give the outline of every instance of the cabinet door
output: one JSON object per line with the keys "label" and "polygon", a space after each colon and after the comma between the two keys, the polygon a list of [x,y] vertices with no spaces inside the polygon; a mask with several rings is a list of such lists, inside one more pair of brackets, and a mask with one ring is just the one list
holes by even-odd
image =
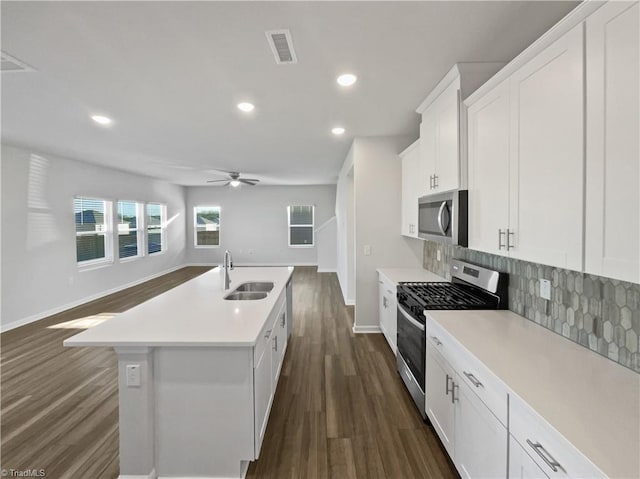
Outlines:
{"label": "cabinet door", "polygon": [[378,285],[378,290],[379,322],[380,328],[383,334],[387,337],[387,317],[386,311],[387,305],[387,301],[385,297],[385,285],[383,280],[381,276],[379,276]]}
{"label": "cabinet door", "polygon": [[396,286],[385,282],[385,291],[387,299],[387,308],[385,309],[386,317],[386,326],[387,332],[385,336],[394,354],[398,353],[396,344],[397,338],[397,309]]}
{"label": "cabinet door", "polygon": [[266,347],[254,368],[254,411],[255,451],[255,457],[258,458],[259,454],[266,429],[272,395],[271,368],[271,348]]}
{"label": "cabinet door", "polygon": [[509,479],[548,479],[548,477],[529,455],[524,450],[516,440],[511,436],[509,436]]}
{"label": "cabinet door", "polygon": [[509,221],[509,107],[509,82],[506,80],[475,103],[468,109],[469,137],[468,146],[469,176],[469,248],[496,254],[506,255],[506,231]]}
{"label": "cabinet door", "polygon": [[437,151],[437,123],[432,105],[422,116],[422,121],[420,127],[420,157],[419,161],[417,190],[418,197],[434,193],[434,183],[432,178],[435,174]]}
{"label": "cabinet door", "polygon": [[284,356],[284,350],[286,346],[286,314],[283,306],[277,316],[272,335],[271,342],[271,355],[272,359],[271,363],[272,379],[272,388],[274,395],[276,390],[279,376]]}
{"label": "cabinet door", "polygon": [[511,256],[534,262],[581,271],[582,267],[583,209],[583,117],[583,28],[582,23],[563,36],[513,74],[511,78],[511,109],[510,232]]}
{"label": "cabinet door", "polygon": [[455,391],[455,461],[462,478],[494,478],[507,477],[507,449],[508,433],[505,427],[461,378],[457,377]]}
{"label": "cabinet door", "polygon": [[640,192],[638,186],[638,179],[640,175],[639,120],[639,64],[640,52],[639,23],[640,7],[637,2],[609,2],[589,17],[586,23],[586,78],[587,86],[586,215],[585,272],[637,283],[640,282]]}
{"label": "cabinet door", "polygon": [[437,191],[448,191],[459,187],[459,111],[460,106],[458,82],[454,82],[442,93],[436,101],[436,148],[437,152],[435,170],[436,178],[435,183]]}
{"label": "cabinet door", "polygon": [[431,341],[427,341],[426,370],[426,381],[425,385],[426,401],[426,412],[450,457],[454,460],[454,405],[452,399],[451,390],[453,386],[454,377],[454,373],[451,367],[441,354],[435,347]]}
{"label": "cabinet door", "polygon": [[420,149],[419,144],[402,157],[402,222],[401,235],[418,238],[417,230],[418,218],[418,202],[420,187],[419,165],[420,159]]}

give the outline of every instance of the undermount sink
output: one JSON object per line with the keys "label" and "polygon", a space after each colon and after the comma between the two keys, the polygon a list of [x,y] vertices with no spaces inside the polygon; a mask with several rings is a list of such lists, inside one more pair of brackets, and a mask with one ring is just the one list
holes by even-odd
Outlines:
{"label": "undermount sink", "polygon": [[242,284],[233,290],[235,292],[263,292],[267,293],[271,291],[274,286],[274,282],[248,282]]}
{"label": "undermount sink", "polygon": [[268,292],[260,291],[240,291],[236,290],[224,297],[225,300],[238,300],[242,301],[247,300],[258,300],[266,298]]}

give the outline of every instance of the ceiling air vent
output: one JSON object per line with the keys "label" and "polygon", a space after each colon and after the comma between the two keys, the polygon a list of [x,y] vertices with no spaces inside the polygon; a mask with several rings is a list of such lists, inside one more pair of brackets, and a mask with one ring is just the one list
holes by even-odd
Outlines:
{"label": "ceiling air vent", "polygon": [[294,50],[290,31],[286,28],[281,30],[273,30],[265,32],[270,46],[275,58],[277,64],[290,64],[297,63],[297,58]]}
{"label": "ceiling air vent", "polygon": [[30,72],[34,71],[34,68],[4,52],[0,50],[0,71],[4,73],[5,72]]}

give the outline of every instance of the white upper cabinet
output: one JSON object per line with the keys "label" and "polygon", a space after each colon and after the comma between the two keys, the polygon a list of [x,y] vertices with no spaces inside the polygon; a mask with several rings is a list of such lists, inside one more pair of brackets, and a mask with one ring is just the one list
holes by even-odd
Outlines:
{"label": "white upper cabinet", "polygon": [[469,124],[469,248],[569,269],[582,270],[584,165],[583,157],[583,59],[582,24],[579,24],[528,61],[500,83],[470,104],[468,112]]}
{"label": "white upper cabinet", "polygon": [[583,124],[583,26],[579,24],[515,72],[510,79],[511,130],[510,139],[510,218],[507,236],[507,247],[512,257],[574,270],[582,270],[583,192],[584,185]]}
{"label": "white upper cabinet", "polygon": [[586,30],[587,133],[586,138],[586,211],[585,272],[640,284],[640,195],[638,181],[640,176],[639,121],[639,57],[639,24],[640,8],[637,2],[610,2],[598,10],[587,19]]}
{"label": "white upper cabinet", "polygon": [[418,238],[418,198],[420,195],[420,178],[419,173],[420,151],[420,141],[418,140],[400,154],[402,173],[401,222],[401,234],[413,238]]}
{"label": "white upper cabinet", "polygon": [[471,106],[468,111],[469,159],[469,248],[495,254],[504,254],[506,250],[506,230],[509,220],[509,133],[510,123],[509,82],[505,81]]}

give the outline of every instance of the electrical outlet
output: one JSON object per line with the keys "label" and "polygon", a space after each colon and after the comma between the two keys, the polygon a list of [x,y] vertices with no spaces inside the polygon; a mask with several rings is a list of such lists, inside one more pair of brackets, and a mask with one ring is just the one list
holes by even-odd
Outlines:
{"label": "electrical outlet", "polygon": [[364,245],[364,255],[366,256],[370,256],[371,254],[371,245]]}
{"label": "electrical outlet", "polygon": [[141,385],[140,368],[140,364],[130,364],[126,366],[126,383],[128,387],[138,387]]}
{"label": "electrical outlet", "polygon": [[551,290],[550,281],[545,279],[540,279],[540,297],[543,299],[550,300],[551,298]]}

